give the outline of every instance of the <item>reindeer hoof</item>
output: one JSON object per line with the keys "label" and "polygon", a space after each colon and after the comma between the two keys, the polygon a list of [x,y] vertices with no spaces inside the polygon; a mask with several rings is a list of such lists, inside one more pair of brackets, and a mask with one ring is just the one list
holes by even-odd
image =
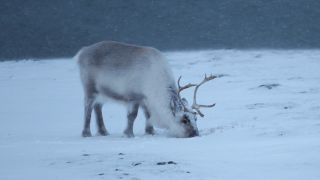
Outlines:
{"label": "reindeer hoof", "polygon": [[125,130],[124,132],[125,136],[129,138],[133,138],[134,136],[133,132],[128,130]]}
{"label": "reindeer hoof", "polygon": [[90,131],[83,131],[82,133],[82,137],[91,137],[92,136]]}
{"label": "reindeer hoof", "polygon": [[104,128],[105,129],[101,129],[98,131],[98,135],[102,136],[106,136],[109,135],[108,131]]}
{"label": "reindeer hoof", "polygon": [[149,135],[154,135],[155,133],[154,128],[152,127],[148,127],[145,129],[145,133]]}
{"label": "reindeer hoof", "polygon": [[110,134],[106,131],[98,131],[98,134],[96,135],[103,136],[108,136]]}
{"label": "reindeer hoof", "polygon": [[127,138],[134,138],[135,137],[134,134],[125,134]]}

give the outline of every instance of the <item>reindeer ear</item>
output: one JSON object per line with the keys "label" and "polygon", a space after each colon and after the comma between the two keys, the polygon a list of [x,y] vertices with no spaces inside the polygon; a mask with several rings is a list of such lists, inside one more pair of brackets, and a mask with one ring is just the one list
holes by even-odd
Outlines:
{"label": "reindeer ear", "polygon": [[175,117],[176,107],[176,106],[174,102],[174,99],[171,99],[170,103],[170,107],[173,114]]}
{"label": "reindeer ear", "polygon": [[182,112],[184,110],[184,106],[178,98],[177,96],[176,98],[172,98],[170,102],[170,107],[172,111],[174,116],[176,116],[174,115],[178,112]]}
{"label": "reindeer ear", "polygon": [[189,107],[188,101],[184,98],[181,99],[181,100],[183,104],[184,107]]}

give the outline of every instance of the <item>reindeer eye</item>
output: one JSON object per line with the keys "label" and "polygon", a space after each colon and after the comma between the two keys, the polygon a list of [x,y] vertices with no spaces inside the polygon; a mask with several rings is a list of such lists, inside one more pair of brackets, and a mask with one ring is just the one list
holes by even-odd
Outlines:
{"label": "reindeer eye", "polygon": [[181,121],[183,124],[187,124],[188,122],[188,120],[184,119]]}
{"label": "reindeer eye", "polygon": [[181,121],[183,124],[189,124],[190,121],[184,116]]}

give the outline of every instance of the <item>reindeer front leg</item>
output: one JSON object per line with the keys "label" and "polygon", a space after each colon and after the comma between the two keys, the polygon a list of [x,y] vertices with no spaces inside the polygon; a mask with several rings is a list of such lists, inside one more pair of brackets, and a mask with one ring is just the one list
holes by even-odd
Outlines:
{"label": "reindeer front leg", "polygon": [[144,113],[146,120],[145,133],[147,134],[154,135],[154,129],[150,121],[150,113],[146,107],[143,107]]}

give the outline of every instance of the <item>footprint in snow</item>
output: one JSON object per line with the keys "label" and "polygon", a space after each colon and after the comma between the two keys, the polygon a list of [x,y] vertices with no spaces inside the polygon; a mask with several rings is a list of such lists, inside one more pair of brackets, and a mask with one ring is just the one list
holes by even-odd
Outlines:
{"label": "footprint in snow", "polygon": [[269,90],[271,90],[272,89],[280,86],[280,84],[274,83],[270,84],[263,84],[257,87],[260,88],[265,88]]}
{"label": "footprint in snow", "polygon": [[177,163],[173,161],[170,161],[166,162],[159,162],[155,165],[172,165],[170,164],[176,165]]}

